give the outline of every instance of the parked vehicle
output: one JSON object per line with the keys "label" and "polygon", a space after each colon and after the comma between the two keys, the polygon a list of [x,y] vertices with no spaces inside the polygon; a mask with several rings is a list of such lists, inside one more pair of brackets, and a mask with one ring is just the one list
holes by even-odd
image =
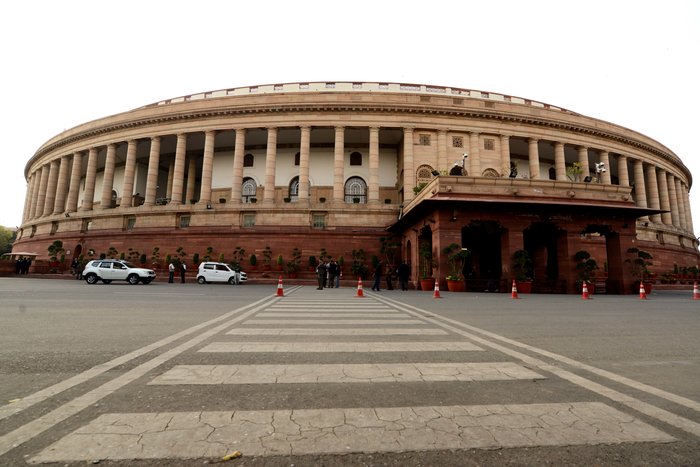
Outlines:
{"label": "parked vehicle", "polygon": [[229,265],[225,263],[215,262],[202,262],[199,266],[197,276],[197,282],[200,284],[220,282],[225,282],[231,284],[239,284],[247,280],[247,274],[242,271],[238,271],[234,269]]}
{"label": "parked vehicle", "polygon": [[83,277],[88,284],[96,284],[100,279],[103,283],[108,284],[115,280],[124,280],[133,285],[140,283],[148,284],[154,280],[156,275],[153,270],[139,267],[127,261],[111,259],[103,259],[89,261],[83,271]]}

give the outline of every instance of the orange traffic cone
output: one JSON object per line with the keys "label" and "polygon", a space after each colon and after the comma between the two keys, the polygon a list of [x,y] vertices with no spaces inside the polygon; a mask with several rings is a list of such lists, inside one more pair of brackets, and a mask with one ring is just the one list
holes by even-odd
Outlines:
{"label": "orange traffic cone", "polygon": [[700,292],[698,288],[698,281],[694,282],[693,293],[693,300],[699,300],[700,298]]}
{"label": "orange traffic cone", "polygon": [[582,284],[582,299],[584,299],[586,300],[590,298],[587,286],[587,282],[586,284],[585,280]]}
{"label": "orange traffic cone", "polygon": [[364,297],[362,282],[362,281],[361,277],[358,277],[357,293],[356,296],[359,297]]}
{"label": "orange traffic cone", "polygon": [[437,279],[436,279],[435,283],[434,292],[433,298],[441,298],[439,288],[439,283]]}
{"label": "orange traffic cone", "polygon": [[517,281],[513,280],[512,287],[512,291],[511,298],[514,299],[519,299],[517,291],[516,282]]}
{"label": "orange traffic cone", "polygon": [[639,298],[642,299],[646,300],[647,298],[647,297],[643,283],[640,280],[640,285],[639,294],[640,294]]}
{"label": "orange traffic cone", "polygon": [[276,296],[284,296],[283,287],[282,278],[280,275],[278,282],[277,291]]}

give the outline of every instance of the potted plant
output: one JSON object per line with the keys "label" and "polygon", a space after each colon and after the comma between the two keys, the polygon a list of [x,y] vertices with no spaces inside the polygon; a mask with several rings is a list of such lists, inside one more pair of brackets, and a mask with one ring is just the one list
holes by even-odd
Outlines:
{"label": "potted plant", "polygon": [[633,293],[637,291],[639,282],[644,283],[645,293],[651,293],[652,284],[647,279],[650,274],[648,267],[653,264],[651,261],[654,257],[649,253],[636,247],[632,247],[627,250],[628,255],[629,254],[633,256],[624,261],[630,265],[630,269],[631,275],[637,279],[637,280],[633,287]]}
{"label": "potted plant", "polygon": [[513,265],[512,268],[518,292],[525,293],[531,293],[532,289],[533,269],[533,263],[530,255],[528,251],[524,249],[521,249],[514,252],[512,258]]}
{"label": "potted plant", "polygon": [[198,266],[200,262],[200,257],[199,253],[194,253],[193,256],[192,261],[195,268],[198,267]]}
{"label": "potted plant", "polygon": [[278,272],[283,270],[284,262],[283,255],[281,254],[279,254],[276,262]]}
{"label": "potted plant", "polygon": [[272,254],[271,247],[267,246],[263,249],[262,255],[263,253],[263,269],[267,271],[271,270]]}
{"label": "potted plant", "polygon": [[286,264],[288,274],[290,278],[295,278],[298,276],[298,272],[301,268],[301,251],[295,247],[292,251],[292,259]]}
{"label": "potted plant", "polygon": [[318,264],[317,261],[316,257],[314,255],[310,255],[308,259],[309,271],[314,272],[315,272],[317,264]]}
{"label": "potted plant", "polygon": [[587,284],[587,290],[589,294],[593,294],[595,291],[595,285],[592,281],[593,273],[598,268],[597,263],[591,256],[589,252],[584,250],[580,250],[574,254],[574,259],[576,262],[576,267],[578,274],[578,278],[577,283],[579,287],[579,291],[581,291],[584,283]]}
{"label": "potted plant", "polygon": [[59,257],[64,251],[63,246],[63,242],[60,240],[56,240],[47,248],[49,256],[49,267],[51,268],[51,272],[57,272],[60,262]]}
{"label": "potted plant", "polygon": [[158,269],[159,264],[160,260],[160,256],[159,247],[154,247],[152,251],[151,260],[152,268],[154,269]]}
{"label": "potted plant", "polygon": [[470,254],[469,250],[456,243],[453,243],[442,249],[442,253],[446,255],[450,270],[446,278],[448,290],[452,292],[460,292],[465,290],[464,276],[463,276],[462,271],[465,261],[469,258]]}
{"label": "potted plant", "polygon": [[423,241],[419,246],[420,268],[420,280],[421,290],[434,290],[435,280],[432,276],[433,265],[432,250],[431,243]]}
{"label": "potted plant", "polygon": [[257,270],[257,258],[255,254],[251,254],[249,261],[250,266],[253,271]]}

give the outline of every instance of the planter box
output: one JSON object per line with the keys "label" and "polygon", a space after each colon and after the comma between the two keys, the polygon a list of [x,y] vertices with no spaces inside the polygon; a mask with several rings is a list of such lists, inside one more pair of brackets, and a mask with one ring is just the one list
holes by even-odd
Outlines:
{"label": "planter box", "polygon": [[516,281],[516,285],[518,293],[528,294],[532,293],[532,281]]}
{"label": "planter box", "polygon": [[431,291],[434,290],[435,283],[435,279],[433,278],[423,278],[425,279],[420,279],[420,284],[421,290],[427,291]]}
{"label": "planter box", "polygon": [[448,291],[453,292],[464,292],[465,290],[465,284],[463,280],[447,280],[447,285]]}

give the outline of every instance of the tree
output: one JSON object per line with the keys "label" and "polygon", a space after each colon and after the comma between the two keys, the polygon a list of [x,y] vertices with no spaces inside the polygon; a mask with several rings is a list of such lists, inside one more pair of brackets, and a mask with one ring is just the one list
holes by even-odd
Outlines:
{"label": "tree", "polygon": [[12,245],[16,238],[16,231],[6,227],[0,226],[0,255],[3,254],[8,253],[12,250]]}

